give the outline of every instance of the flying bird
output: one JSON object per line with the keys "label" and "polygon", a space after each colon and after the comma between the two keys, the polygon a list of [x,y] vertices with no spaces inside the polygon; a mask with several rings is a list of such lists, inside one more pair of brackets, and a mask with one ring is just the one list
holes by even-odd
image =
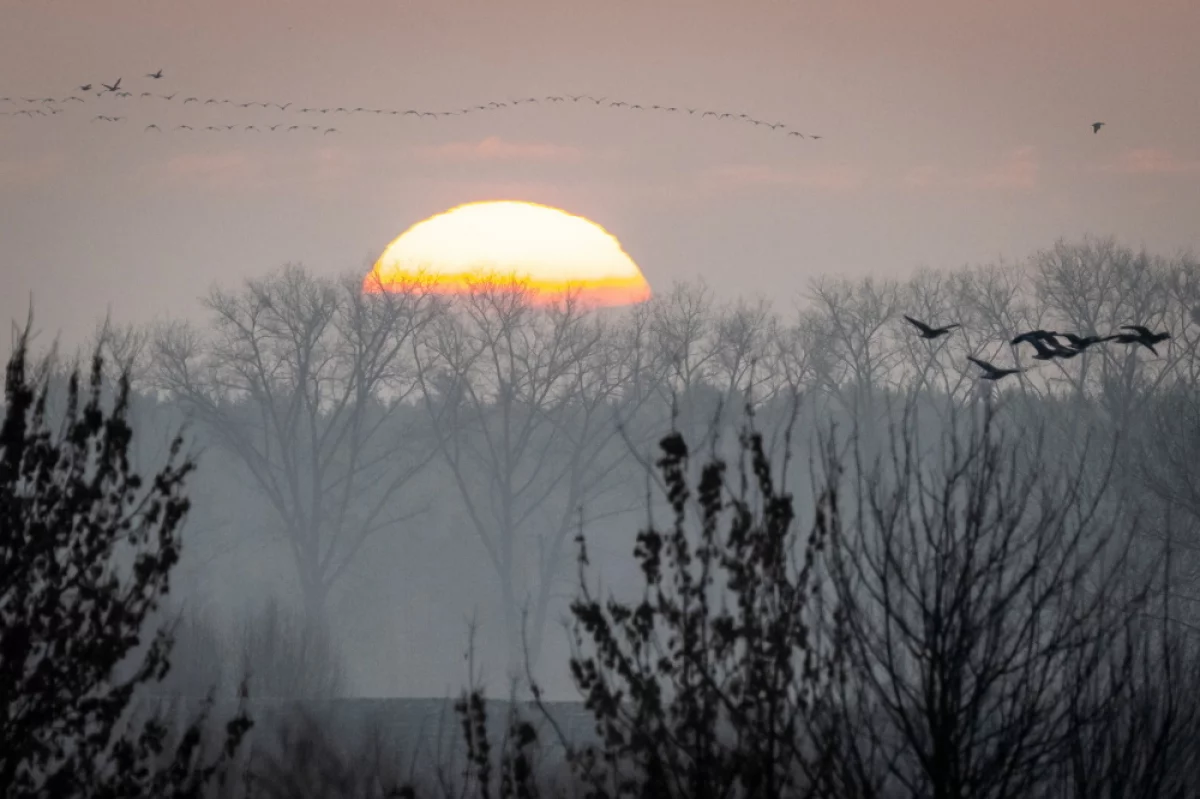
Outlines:
{"label": "flying bird", "polygon": [[161,128],[160,128],[155,124],[150,124],[145,127],[144,131],[148,132],[153,129],[154,130],[161,132]]}
{"label": "flying bird", "polygon": [[1063,333],[1062,336],[1067,339],[1076,350],[1082,351],[1095,344],[1102,343],[1111,340],[1112,336],[1104,337],[1094,335],[1082,336],[1070,333]]}
{"label": "flying bird", "polygon": [[[1060,356],[1058,349],[1060,346],[1055,339],[1051,338],[1044,339],[1034,338],[1028,341],[1035,348],[1036,354],[1032,357],[1037,360],[1048,361]],[[1055,349],[1051,349],[1045,342],[1049,341]],[[1072,354],[1077,354],[1077,351],[1072,350]]]}
{"label": "flying bird", "polygon": [[102,87],[109,92],[117,92],[121,84],[121,78],[118,78],[116,82],[112,85],[106,84],[101,84]]}
{"label": "flying bird", "polygon": [[1094,134],[1098,133],[1101,128],[1107,123],[1103,122],[1093,122],[1092,125],[1093,132]]}
{"label": "flying bird", "polygon": [[329,128],[325,130],[323,135],[326,135],[331,133],[335,133],[340,132],[335,128]]}
{"label": "flying bird", "polygon": [[1059,334],[1053,331],[1048,331],[1041,329],[1037,329],[1017,335],[1010,342],[1011,345],[1016,346],[1024,342],[1032,343],[1039,340],[1052,339]]}
{"label": "flying bird", "polygon": [[1110,338],[1121,343],[1138,344],[1150,349],[1157,357],[1158,353],[1154,345],[1171,338],[1170,332],[1154,333],[1142,325],[1125,325],[1120,328],[1134,332],[1118,334]]}
{"label": "flying bird", "polygon": [[146,77],[154,79],[161,79],[163,76],[163,71],[160,67],[156,72],[147,74]]}
{"label": "flying bird", "polygon": [[984,370],[979,379],[994,381],[999,380],[1007,376],[1023,372],[1024,370],[1019,368],[1007,369],[998,368],[987,362],[969,355],[966,358]]}
{"label": "flying bird", "polygon": [[936,328],[905,314],[903,318],[919,330],[921,338],[930,339],[935,339],[941,336],[949,334],[952,330],[961,326],[960,324],[953,324]]}
{"label": "flying bird", "polygon": [[93,88],[91,83],[87,83],[78,87],[79,90],[84,92],[89,91]]}
{"label": "flying bird", "polygon": [[1055,339],[1050,339],[1049,342],[1053,350],[1055,357],[1065,359],[1069,359],[1081,354],[1084,350],[1063,345]]}

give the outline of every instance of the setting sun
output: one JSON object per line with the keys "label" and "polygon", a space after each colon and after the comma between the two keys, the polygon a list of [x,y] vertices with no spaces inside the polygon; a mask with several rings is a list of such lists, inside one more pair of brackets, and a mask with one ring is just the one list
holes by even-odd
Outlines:
{"label": "setting sun", "polygon": [[364,281],[363,292],[372,293],[427,280],[438,294],[461,294],[485,279],[516,280],[533,290],[532,300],[540,305],[561,299],[568,290],[577,291],[580,299],[592,306],[618,306],[639,303],[651,297],[651,289],[639,268],[613,235],[594,222],[552,207],[518,201],[489,201],[463,204],[416,224],[395,239],[384,251]]}

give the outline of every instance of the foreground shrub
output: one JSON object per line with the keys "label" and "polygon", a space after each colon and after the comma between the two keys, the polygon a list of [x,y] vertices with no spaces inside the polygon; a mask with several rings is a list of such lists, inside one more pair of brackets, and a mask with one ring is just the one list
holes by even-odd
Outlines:
{"label": "foreground shrub", "polygon": [[86,396],[77,369],[70,378],[65,414],[59,433],[52,432],[47,410],[47,383],[37,386],[27,376],[26,335],[22,334],[6,371],[4,419],[0,428],[0,786],[9,797],[144,796],[199,796],[207,783],[219,778],[250,723],[243,714],[229,722],[223,746],[210,759],[202,749],[205,712],[167,750],[171,729],[155,717],[134,728],[124,724],[134,690],[167,674],[171,637],[161,632],[142,648],[145,624],[166,592],[180,549],[179,530],[189,507],[182,488],[194,462],[179,458],[181,439],[175,438],[168,462],[146,486],[129,465],[128,380],[123,376],[112,409],[102,407],[102,360],[94,357]]}

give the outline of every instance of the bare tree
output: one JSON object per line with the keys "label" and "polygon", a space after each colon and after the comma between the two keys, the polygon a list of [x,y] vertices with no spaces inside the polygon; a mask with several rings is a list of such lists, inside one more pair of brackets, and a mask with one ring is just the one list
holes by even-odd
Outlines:
{"label": "bare tree", "polygon": [[[415,350],[424,403],[444,461],[455,481],[463,506],[499,578],[512,668],[519,666],[522,604],[528,599],[533,605],[532,653],[536,658],[554,584],[563,562],[563,546],[582,505],[597,503],[624,477],[619,468],[629,456],[618,434],[643,425],[638,413],[653,397],[652,389],[658,382],[646,343],[642,316],[626,326],[588,314],[573,296],[556,305],[534,305],[528,288],[518,282],[480,281],[426,330]],[[531,588],[525,597],[520,586]]]}
{"label": "bare tree", "polygon": [[860,727],[869,737],[854,744],[859,754],[844,795],[871,794],[870,786],[890,785],[884,796],[1005,798],[1032,796],[1052,776],[1080,724],[1100,723],[1104,698],[1081,695],[1103,671],[1112,646],[1144,608],[1146,586],[1122,581],[1129,563],[1128,515],[1113,511],[1106,481],[1094,481],[1087,469],[1055,464],[1044,450],[1032,470],[1024,452],[1000,426],[989,406],[981,417],[957,420],[944,431],[933,449],[923,446],[908,410],[890,438],[889,455],[872,463],[854,455],[848,477],[833,463],[829,470],[833,490],[847,480],[852,506],[828,513],[837,598],[845,616],[853,685],[861,687],[848,704],[866,711],[874,723]]}
{"label": "bare tree", "polygon": [[418,425],[403,403],[417,384],[408,356],[411,341],[433,316],[433,298],[416,285],[363,294],[358,275],[335,281],[314,277],[295,265],[262,279],[248,280],[240,292],[213,290],[206,304],[213,314],[213,328],[208,334],[182,324],[160,329],[154,341],[155,384],[171,394],[245,465],[276,514],[292,553],[309,623],[323,624],[328,594],[371,536],[402,523],[413,514],[398,507],[397,495],[436,452],[431,442],[423,442]]}
{"label": "bare tree", "polygon": [[841,399],[847,410],[856,415],[873,407],[879,391],[887,387],[891,371],[897,359],[897,352],[889,337],[890,323],[899,310],[898,285],[892,281],[876,282],[872,277],[856,282],[846,279],[817,279],[811,285],[810,296],[813,304],[807,323],[827,341],[829,371],[826,375],[828,391]]}

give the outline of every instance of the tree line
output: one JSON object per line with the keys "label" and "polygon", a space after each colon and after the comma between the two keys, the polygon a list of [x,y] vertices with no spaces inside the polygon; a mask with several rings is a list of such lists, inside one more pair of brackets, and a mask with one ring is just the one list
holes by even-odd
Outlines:
{"label": "tree line", "polygon": [[[591,314],[571,303],[545,308],[500,285],[447,303],[420,289],[371,298],[293,267],[208,300],[217,321],[208,329],[177,325],[101,335],[119,376],[106,410],[102,358],[96,354],[87,391],[71,373],[65,406],[52,412],[49,374],[27,375],[23,341],[8,370],[0,455],[0,582],[3,768],[12,795],[279,795],[280,783],[222,780],[231,773],[265,774],[235,756],[251,719],[236,714],[206,749],[202,718],[173,739],[159,720],[123,729],[123,715],[136,686],[162,679],[170,663],[172,636],[146,629],[178,558],[191,461],[177,436],[150,482],[129,466],[131,381],[181,404],[241,459],[287,530],[311,623],[319,623],[325,594],[366,542],[421,510],[406,491],[424,469],[446,469],[503,585],[531,563],[548,582],[560,557],[576,559],[569,673],[596,725],[589,742],[558,735],[535,676],[539,608],[507,592],[510,633],[536,712],[515,714],[502,741],[488,738],[487,703],[471,685],[459,705],[466,761],[393,786],[395,795],[476,795],[920,797],[1114,796],[1185,797],[1194,781],[1200,714],[1188,575],[1197,530],[1195,444],[1200,441],[1194,369],[1196,265],[1091,242],[1060,246],[1019,266],[919,275],[906,284],[817,282],[811,303],[788,325],[764,304],[716,305],[701,286],[683,286],[624,314]],[[1097,349],[995,394],[977,394],[953,349],[1005,343],[1027,328],[1068,326],[1080,332],[1147,322],[1174,334],[1159,361],[1130,348]],[[635,591],[614,591],[594,579],[595,508],[623,511],[640,493],[646,514],[628,548],[637,566]],[[933,344],[904,336],[903,318],[919,286],[978,287],[1009,310],[990,339],[977,304],[926,306],[921,318],[962,323],[965,335]],[[1087,283],[1074,284],[1094,316],[1067,316],[1044,281],[1090,259]],[[309,789],[331,774],[311,741],[289,747],[281,773],[294,777],[322,764]],[[559,738],[565,771],[550,779],[543,754]],[[382,795],[379,781],[361,783],[361,795]]]}

